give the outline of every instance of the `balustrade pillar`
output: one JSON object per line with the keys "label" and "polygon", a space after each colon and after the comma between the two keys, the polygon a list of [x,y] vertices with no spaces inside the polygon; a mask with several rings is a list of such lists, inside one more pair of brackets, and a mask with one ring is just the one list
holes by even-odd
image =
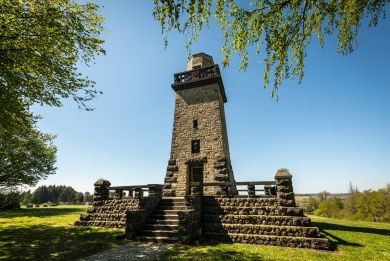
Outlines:
{"label": "balustrade pillar", "polygon": [[255,196],[255,185],[247,185],[248,195],[249,198],[254,198]]}
{"label": "balustrade pillar", "polygon": [[107,200],[109,197],[109,192],[108,188],[109,188],[111,184],[108,180],[102,179],[98,179],[94,184],[94,201]]}
{"label": "balustrade pillar", "polygon": [[116,189],[115,192],[114,197],[117,199],[122,199],[123,195],[123,190],[121,189]]}
{"label": "balustrade pillar", "polygon": [[142,188],[135,188],[134,191],[134,197],[137,198],[142,198],[143,196],[143,192]]}
{"label": "balustrade pillar", "polygon": [[294,207],[296,206],[295,202],[295,198],[293,190],[292,181],[292,176],[288,170],[286,169],[282,169],[278,170],[275,176],[276,186],[276,192],[279,206],[283,206]]}

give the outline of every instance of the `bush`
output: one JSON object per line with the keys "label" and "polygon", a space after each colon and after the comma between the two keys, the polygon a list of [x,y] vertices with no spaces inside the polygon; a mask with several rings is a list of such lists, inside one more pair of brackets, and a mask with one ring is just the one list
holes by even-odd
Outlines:
{"label": "bush", "polygon": [[317,215],[328,217],[341,218],[342,216],[342,211],[344,206],[341,198],[331,198],[329,199],[325,199],[320,202],[317,209],[313,212]]}
{"label": "bush", "polygon": [[20,193],[16,191],[9,191],[11,192],[0,193],[0,209],[9,209],[20,208],[20,202],[21,200]]}
{"label": "bush", "polygon": [[384,188],[376,191],[369,190],[361,192],[354,188],[350,184],[350,193],[345,199],[337,198],[321,197],[320,194],[318,207],[314,210],[314,214],[326,217],[340,218],[344,218],[356,220],[361,220],[377,222],[390,222],[390,185],[388,185]]}

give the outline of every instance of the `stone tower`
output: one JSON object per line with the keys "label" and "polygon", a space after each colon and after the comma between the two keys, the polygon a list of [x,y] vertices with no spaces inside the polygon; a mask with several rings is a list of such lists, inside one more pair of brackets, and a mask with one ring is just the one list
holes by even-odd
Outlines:
{"label": "stone tower", "polygon": [[[221,186],[210,186],[203,188],[202,183],[219,183],[234,182],[234,178],[230,158],[227,133],[224,110],[224,104],[227,100],[219,68],[214,62],[212,57],[203,53],[199,53],[192,56],[188,62],[186,71],[174,75],[174,82],[171,86],[176,93],[174,119],[170,157],[165,178],[163,192],[163,196],[184,196],[194,193],[193,184],[199,184],[197,189],[205,195],[221,195]],[[235,194],[235,191],[229,191],[230,194]]]}

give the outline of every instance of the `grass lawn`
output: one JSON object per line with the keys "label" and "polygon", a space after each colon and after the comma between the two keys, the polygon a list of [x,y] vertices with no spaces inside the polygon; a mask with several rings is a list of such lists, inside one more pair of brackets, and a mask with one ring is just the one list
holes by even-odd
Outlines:
{"label": "grass lawn", "polygon": [[73,222],[79,218],[80,213],[85,212],[86,206],[67,206],[31,208],[23,208],[16,210],[12,210],[0,211],[0,260],[48,260],[52,259],[59,260],[73,260],[93,254],[121,243],[115,239],[115,235],[121,233],[117,230],[111,229],[105,229],[74,227]]}
{"label": "grass lawn", "polygon": [[[93,254],[126,242],[116,240],[115,235],[119,234],[121,230],[74,227],[73,222],[79,218],[79,214],[87,209],[83,206],[61,206],[55,207],[0,211],[0,260],[48,260],[52,259],[59,260],[73,260]],[[337,248],[335,252],[318,251],[307,249],[298,249],[269,246],[237,244],[218,244],[202,243],[198,246],[185,246],[177,245],[160,259],[163,260],[224,260],[332,260],[390,260],[390,223],[378,223],[338,220],[311,216],[314,225],[319,226],[322,233],[330,239]]]}
{"label": "grass lawn", "polygon": [[381,261],[390,260],[390,223],[380,223],[353,221],[340,220],[310,216],[315,226],[319,226],[322,234],[329,238],[338,250],[332,252],[311,250],[312,249],[298,249],[282,247],[239,244],[220,244],[212,245],[209,243],[202,243],[198,246],[176,246],[165,255],[163,260],[211,260],[215,261],[240,260],[320,260],[379,260]]}

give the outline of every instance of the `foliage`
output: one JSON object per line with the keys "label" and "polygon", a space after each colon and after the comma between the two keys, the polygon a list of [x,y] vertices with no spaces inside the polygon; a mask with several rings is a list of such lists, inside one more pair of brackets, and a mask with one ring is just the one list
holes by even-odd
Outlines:
{"label": "foliage", "polygon": [[41,208],[23,208],[16,210],[8,210],[0,212],[0,260],[77,260],[105,250],[121,244],[121,241],[116,240],[115,236],[122,231],[115,229],[76,227],[73,225],[74,221],[78,220],[81,213],[86,211],[86,206],[57,206],[59,207]]}
{"label": "foliage", "polygon": [[63,202],[84,203],[84,197],[83,193],[77,191],[73,188],[69,186],[65,186],[61,185],[60,186],[52,185],[47,186],[40,186],[32,193],[31,198],[31,202],[35,204],[40,204],[48,202],[56,203]]}
{"label": "foliage", "polygon": [[221,50],[224,57],[222,64],[228,66],[232,51],[242,57],[240,69],[246,69],[248,64],[248,47],[255,46],[257,55],[264,52],[264,71],[263,78],[265,88],[269,83],[270,74],[274,74],[274,80],[271,92],[272,97],[276,95],[282,80],[297,77],[302,81],[304,74],[304,60],[308,44],[312,38],[317,38],[321,48],[324,44],[325,35],[336,34],[338,39],[338,52],[345,54],[352,52],[356,45],[358,30],[364,17],[368,18],[369,26],[376,26],[381,18],[385,16],[385,8],[390,0],[363,0],[359,1],[353,0],[256,0],[243,2],[230,0],[154,0],[154,17],[160,24],[165,35],[165,41],[167,45],[167,35],[171,30],[176,30],[187,35],[187,49],[190,50],[192,42],[198,40],[200,29],[208,27],[210,18],[214,17],[221,29],[224,40],[224,44]]}
{"label": "foliage", "polygon": [[103,42],[101,38],[103,17],[98,14],[99,5],[91,3],[80,4],[71,0],[44,0],[40,1],[30,0],[17,1],[11,0],[0,0],[0,140],[0,186],[8,187],[22,184],[33,185],[39,180],[55,172],[54,166],[56,149],[52,143],[53,136],[38,131],[36,127],[37,117],[30,112],[30,107],[34,104],[54,106],[61,106],[61,99],[72,97],[78,103],[80,108],[91,109],[85,104],[99,93],[94,87],[94,82],[78,72],[77,65],[82,64],[89,65],[97,55],[106,53],[102,47]]}
{"label": "foliage", "polygon": [[390,222],[390,184],[383,188],[376,191],[369,190],[360,192],[355,188],[355,190],[350,184],[350,193],[343,199],[340,198],[330,197],[323,198],[319,197],[313,200],[318,207],[314,211],[315,214],[320,216],[338,218],[344,218],[356,220],[362,220],[378,222]]}
{"label": "foliage", "polygon": [[[54,174],[56,169],[54,165],[56,161],[56,147],[52,144],[53,136],[38,131],[35,126],[35,121],[32,115],[27,112],[23,117],[12,117],[16,121],[10,122],[2,116],[4,111],[0,110],[0,187],[11,187],[21,185],[35,185],[41,179],[47,177],[47,175]],[[0,97],[2,96],[0,92]]]}
{"label": "foliage", "polygon": [[341,198],[331,198],[322,200],[319,204],[317,209],[314,212],[315,214],[320,216],[329,217],[340,218],[341,216],[341,212],[344,206]]}
{"label": "foliage", "polygon": [[11,209],[20,208],[20,204],[21,196],[19,192],[17,191],[7,191],[9,192],[4,192],[0,193],[0,209]]}
{"label": "foliage", "polygon": [[[36,103],[54,106],[61,106],[61,98],[71,97],[82,106],[97,94],[97,90],[93,89],[94,82],[78,73],[77,68],[78,63],[90,64],[95,55],[104,53],[102,46],[103,40],[99,38],[102,31],[103,17],[97,13],[99,6],[92,3],[80,4],[70,0],[45,0],[41,1],[29,0],[20,1],[8,0],[1,0],[0,19],[0,69],[0,85],[3,93],[18,97],[28,106]],[[82,96],[79,91],[83,92]]]}

